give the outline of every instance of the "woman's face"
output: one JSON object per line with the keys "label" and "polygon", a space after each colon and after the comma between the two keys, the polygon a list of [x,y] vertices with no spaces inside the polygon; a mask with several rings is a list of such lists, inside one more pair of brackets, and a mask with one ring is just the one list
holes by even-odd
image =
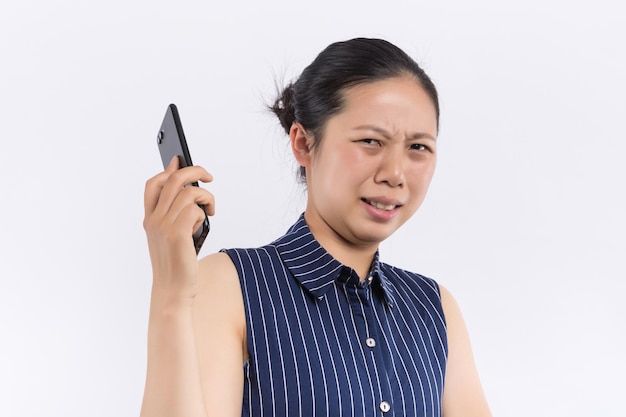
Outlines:
{"label": "woman's face", "polygon": [[345,108],[327,121],[322,140],[300,162],[306,169],[308,200],[306,212],[307,222],[318,238],[320,233],[360,246],[376,245],[389,236],[411,217],[422,203],[435,169],[436,153],[437,118],[433,103],[420,85],[411,77],[397,77],[380,81],[358,85],[344,92]]}

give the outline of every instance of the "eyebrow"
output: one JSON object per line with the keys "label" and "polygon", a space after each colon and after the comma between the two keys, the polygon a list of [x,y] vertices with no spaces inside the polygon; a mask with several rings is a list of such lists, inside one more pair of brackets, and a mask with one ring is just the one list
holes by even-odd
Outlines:
{"label": "eyebrow", "polygon": [[[355,130],[371,130],[386,137],[387,138],[391,138],[391,133],[385,129],[379,126],[366,124],[367,125],[362,125],[355,127]],[[436,141],[436,137],[435,137],[428,133],[424,132],[417,132],[409,136],[409,139],[424,139],[422,138],[430,139]]]}

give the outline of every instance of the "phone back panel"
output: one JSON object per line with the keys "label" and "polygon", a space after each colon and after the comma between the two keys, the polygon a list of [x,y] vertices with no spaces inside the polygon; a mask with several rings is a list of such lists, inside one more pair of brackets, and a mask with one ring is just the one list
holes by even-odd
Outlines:
{"label": "phone back panel", "polygon": [[174,104],[170,104],[168,107],[157,137],[158,146],[164,168],[166,168],[174,156],[179,156],[180,164],[180,168],[192,165],[191,159],[177,109]]}

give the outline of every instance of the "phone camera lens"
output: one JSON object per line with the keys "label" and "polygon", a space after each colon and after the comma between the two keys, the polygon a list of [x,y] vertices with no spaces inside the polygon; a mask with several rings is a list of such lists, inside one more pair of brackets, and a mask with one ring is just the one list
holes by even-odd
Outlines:
{"label": "phone camera lens", "polygon": [[164,131],[163,130],[159,131],[159,132],[157,136],[157,143],[160,144],[162,143],[164,135]]}

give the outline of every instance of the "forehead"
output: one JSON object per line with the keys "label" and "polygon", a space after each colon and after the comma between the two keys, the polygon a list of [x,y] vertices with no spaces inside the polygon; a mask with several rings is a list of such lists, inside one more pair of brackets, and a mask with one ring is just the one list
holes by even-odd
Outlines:
{"label": "forehead", "polygon": [[332,125],[340,125],[346,127],[352,124],[372,123],[391,130],[423,132],[436,136],[437,128],[437,119],[435,107],[432,100],[420,84],[412,77],[402,76],[356,85],[345,90],[343,94],[343,106],[342,111],[330,118],[328,128]]}

